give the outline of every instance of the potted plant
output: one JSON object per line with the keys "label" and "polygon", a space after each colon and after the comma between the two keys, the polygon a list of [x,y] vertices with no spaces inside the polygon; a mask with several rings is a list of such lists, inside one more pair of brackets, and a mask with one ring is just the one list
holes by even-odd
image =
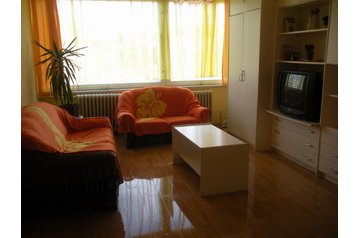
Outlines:
{"label": "potted plant", "polygon": [[46,73],[46,80],[50,80],[50,85],[51,91],[56,102],[59,106],[64,108],[68,111],[73,115],[78,116],[78,104],[77,107],[77,111],[74,101],[71,85],[77,84],[75,72],[80,69],[79,68],[72,58],[79,57],[84,55],[78,52],[87,47],[75,48],[74,43],[76,39],[75,37],[68,46],[61,49],[53,41],[53,49],[49,49],[45,47],[35,40],[34,39],[33,43],[38,46],[46,52],[40,55],[42,57],[47,57],[36,64],[36,65],[43,64],[47,64]]}

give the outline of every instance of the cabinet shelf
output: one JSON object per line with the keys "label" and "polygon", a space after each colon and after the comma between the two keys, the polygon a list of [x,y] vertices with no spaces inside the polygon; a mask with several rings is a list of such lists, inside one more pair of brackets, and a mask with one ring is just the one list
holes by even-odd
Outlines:
{"label": "cabinet shelf", "polygon": [[329,30],[326,28],[317,28],[319,29],[303,30],[298,31],[284,32],[278,33],[279,36],[296,35],[302,34],[306,34],[322,32],[326,32]]}
{"label": "cabinet shelf", "polygon": [[280,9],[290,8],[294,7],[299,8],[311,8],[318,7],[322,5],[329,4],[329,0],[308,0],[278,0],[277,3],[277,7]]}
{"label": "cabinet shelf", "polygon": [[302,125],[312,127],[319,127],[320,125],[320,123],[316,122],[304,121],[296,119],[289,117],[286,115],[282,113],[278,110],[276,109],[272,109],[274,110],[266,110],[266,112],[274,116],[288,120],[296,123]]}
{"label": "cabinet shelf", "polygon": [[332,98],[337,98],[338,100],[338,94],[329,94],[328,96]]}
{"label": "cabinet shelf", "polygon": [[333,126],[325,126],[325,128],[327,128],[331,130],[337,130],[338,132],[338,125],[337,127]]}
{"label": "cabinet shelf", "polygon": [[315,65],[325,65],[325,62],[321,61],[301,61],[297,60],[299,61],[282,60],[278,60],[275,62],[279,63],[292,64],[300,64]]}

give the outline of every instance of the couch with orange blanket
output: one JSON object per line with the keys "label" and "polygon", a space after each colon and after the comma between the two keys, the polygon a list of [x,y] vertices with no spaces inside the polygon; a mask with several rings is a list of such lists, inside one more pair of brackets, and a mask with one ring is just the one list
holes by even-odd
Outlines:
{"label": "couch with orange blanket", "polygon": [[111,209],[116,208],[119,184],[123,182],[119,161],[116,150],[112,126],[108,118],[85,118],[81,119],[71,116],[65,110],[53,105],[41,101],[21,108],[21,150],[22,212],[24,216],[40,214],[51,214],[102,208]]}
{"label": "couch with orange blanket", "polygon": [[203,107],[190,89],[181,87],[167,86],[154,86],[142,88],[134,89],[122,92],[119,97],[115,117],[118,127],[118,132],[138,136],[171,133],[173,125],[200,123],[207,123],[210,119],[210,109]]}

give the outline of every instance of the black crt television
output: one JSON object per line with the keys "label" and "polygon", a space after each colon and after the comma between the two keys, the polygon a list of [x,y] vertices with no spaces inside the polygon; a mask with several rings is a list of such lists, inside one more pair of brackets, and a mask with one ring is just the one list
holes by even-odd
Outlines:
{"label": "black crt television", "polygon": [[278,76],[277,93],[277,102],[281,112],[293,118],[309,121],[318,122],[320,118],[321,99],[322,93],[322,78],[320,72],[288,71],[281,71]]}

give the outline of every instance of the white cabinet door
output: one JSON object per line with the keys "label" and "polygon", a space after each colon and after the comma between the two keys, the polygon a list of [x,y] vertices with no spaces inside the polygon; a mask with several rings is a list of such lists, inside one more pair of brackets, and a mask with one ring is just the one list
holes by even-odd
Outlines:
{"label": "white cabinet door", "polygon": [[242,62],[243,58],[243,39],[244,13],[239,15],[231,16],[230,19],[230,35],[229,43],[230,41],[229,50],[229,70],[228,93],[228,113],[227,111],[228,127],[229,131],[237,135],[239,131],[239,126],[238,122],[240,119],[240,110],[238,107],[240,101],[244,101],[245,99],[244,89],[245,85],[243,81],[241,81],[241,75],[243,64]]}
{"label": "white cabinet door", "polygon": [[238,137],[252,144],[255,144],[256,136],[257,109],[258,91],[258,80],[260,28],[260,9],[247,12],[230,17],[230,37],[229,60],[228,108],[228,127],[229,131]]}
{"label": "white cabinet door", "polygon": [[253,10],[261,7],[261,0],[230,0],[230,16],[233,15],[242,13]]}
{"label": "white cabinet door", "polygon": [[230,16],[241,13],[244,11],[243,6],[243,0],[230,0],[230,14],[229,14]]}
{"label": "white cabinet door", "polygon": [[249,11],[260,8],[261,6],[261,0],[244,0],[244,5],[245,11]]}

